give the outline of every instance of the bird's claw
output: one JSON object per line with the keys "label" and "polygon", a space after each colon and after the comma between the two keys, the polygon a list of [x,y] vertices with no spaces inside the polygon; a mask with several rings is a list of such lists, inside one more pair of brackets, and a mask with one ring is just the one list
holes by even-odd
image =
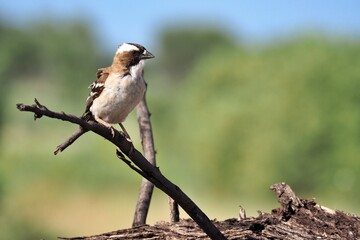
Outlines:
{"label": "bird's claw", "polygon": [[116,137],[115,136],[115,131],[113,127],[111,126],[108,128],[110,129],[112,138]]}
{"label": "bird's claw", "polygon": [[129,135],[125,132],[123,131],[120,132],[123,137],[130,143],[132,143],[133,142]]}
{"label": "bird's claw", "polygon": [[130,143],[130,149],[128,153],[128,156],[131,155],[134,149],[133,141],[132,140],[128,134],[127,133],[127,132],[122,131],[120,132],[123,137]]}

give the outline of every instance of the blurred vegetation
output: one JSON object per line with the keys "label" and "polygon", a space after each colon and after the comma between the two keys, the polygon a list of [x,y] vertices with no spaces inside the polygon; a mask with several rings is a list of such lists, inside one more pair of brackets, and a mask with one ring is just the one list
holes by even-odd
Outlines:
{"label": "blurred vegetation", "polygon": [[189,73],[196,62],[203,56],[210,52],[215,48],[219,47],[224,48],[234,49],[236,45],[235,39],[234,39],[227,33],[214,28],[176,28],[176,30],[167,29],[163,31],[160,37],[160,50],[161,58],[159,62],[169,81],[177,81],[182,80]]}
{"label": "blurred vegetation", "polygon": [[[360,67],[360,39],[354,39],[304,34],[254,47],[243,46],[229,34],[217,29],[177,28],[173,30],[166,29],[159,37],[155,60],[147,65],[146,78],[149,85],[148,96],[158,153],[158,162],[162,172],[181,187],[213,219],[236,217],[239,203],[254,215],[256,209],[267,210],[277,205],[273,195],[267,188],[273,183],[285,180],[299,195],[305,198],[317,197],[319,203],[333,208],[359,213],[358,207],[360,176],[359,148],[360,140]],[[51,151],[74,130],[75,126],[44,118],[34,123],[30,114],[21,114],[14,108],[17,102],[31,103],[35,96],[50,108],[81,115],[88,92],[87,86],[94,80],[96,69],[108,65],[113,56],[103,54],[86,23],[76,22],[63,25],[51,23],[33,24],[25,29],[0,25],[0,92],[1,137],[0,192],[0,235],[6,239],[34,239],[93,234],[130,226],[140,178],[115,158],[113,147],[89,132],[68,150],[55,158]],[[165,197],[156,191],[148,221],[167,220],[167,206]],[[138,145],[137,124],[133,114],[125,124]]]}

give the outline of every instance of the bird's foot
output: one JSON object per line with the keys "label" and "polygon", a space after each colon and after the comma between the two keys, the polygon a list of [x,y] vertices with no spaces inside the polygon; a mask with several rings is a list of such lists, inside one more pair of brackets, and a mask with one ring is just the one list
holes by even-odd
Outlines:
{"label": "bird's foot", "polygon": [[115,136],[115,130],[110,123],[107,122],[98,117],[94,116],[96,117],[94,117],[97,122],[107,127],[111,132],[112,138],[116,137]]}
{"label": "bird's foot", "polygon": [[114,138],[115,138],[115,133],[116,129],[110,125],[110,126],[105,125],[111,132],[111,137]]}
{"label": "bird's foot", "polygon": [[120,132],[123,137],[130,143],[132,143],[133,142],[131,138],[130,137],[127,132],[122,131]]}
{"label": "bird's foot", "polygon": [[128,155],[128,156],[131,155],[134,149],[133,141],[132,140],[130,136],[123,125],[121,124],[123,123],[119,123],[120,126],[122,130],[121,133],[124,138],[130,143],[130,149]]}
{"label": "bird's foot", "polygon": [[121,134],[125,137],[128,142],[132,143],[132,140],[130,136],[126,130],[122,123],[119,123],[119,127],[120,126],[122,130]]}
{"label": "bird's foot", "polygon": [[115,136],[115,130],[111,125],[109,128],[111,132],[112,138],[116,137]]}
{"label": "bird's foot", "polygon": [[123,137],[130,143],[130,149],[127,155],[130,156],[132,153],[134,149],[133,141],[132,140],[127,132],[122,131],[120,132]]}

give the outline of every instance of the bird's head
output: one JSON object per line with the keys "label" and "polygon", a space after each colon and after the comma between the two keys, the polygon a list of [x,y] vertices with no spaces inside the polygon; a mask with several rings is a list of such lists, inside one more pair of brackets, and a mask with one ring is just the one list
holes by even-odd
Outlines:
{"label": "bird's head", "polygon": [[152,54],[148,51],[142,46],[138,44],[132,43],[122,43],[124,44],[118,46],[118,48],[114,57],[114,62],[112,63],[119,63],[126,67],[126,68],[130,68],[139,64],[143,65],[143,60],[154,58],[154,55]]}

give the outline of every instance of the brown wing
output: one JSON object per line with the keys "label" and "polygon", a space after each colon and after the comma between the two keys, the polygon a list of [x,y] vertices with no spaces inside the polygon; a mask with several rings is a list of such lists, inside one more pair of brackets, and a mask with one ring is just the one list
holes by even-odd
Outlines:
{"label": "brown wing", "polygon": [[86,106],[85,111],[82,117],[84,119],[89,120],[91,117],[92,119],[92,114],[90,111],[90,107],[91,107],[94,100],[95,99],[100,95],[104,88],[105,82],[109,74],[107,70],[109,70],[106,68],[102,68],[98,70],[96,76],[97,76],[97,80],[90,85],[89,87],[91,90],[89,95],[86,101]]}

